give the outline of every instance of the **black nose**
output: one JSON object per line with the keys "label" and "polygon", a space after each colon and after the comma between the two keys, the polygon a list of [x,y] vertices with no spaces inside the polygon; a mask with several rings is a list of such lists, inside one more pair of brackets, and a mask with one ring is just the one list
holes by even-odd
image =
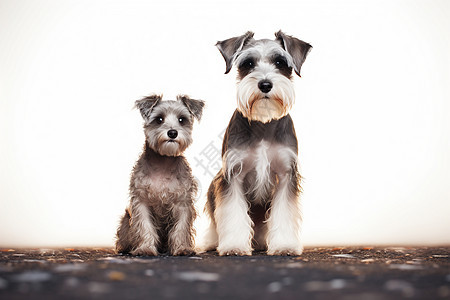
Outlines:
{"label": "black nose", "polygon": [[264,93],[268,93],[272,89],[273,85],[270,81],[266,80],[262,80],[264,81],[260,81],[258,84],[259,89]]}
{"label": "black nose", "polygon": [[175,130],[169,130],[167,133],[168,137],[172,139],[174,139],[178,136],[178,132]]}

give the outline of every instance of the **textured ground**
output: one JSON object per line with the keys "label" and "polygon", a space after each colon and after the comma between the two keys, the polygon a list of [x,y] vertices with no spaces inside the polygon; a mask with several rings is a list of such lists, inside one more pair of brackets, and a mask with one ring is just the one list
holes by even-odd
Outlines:
{"label": "textured ground", "polygon": [[111,249],[94,248],[58,249],[0,249],[0,299],[135,299],[139,298],[154,299],[360,299],[368,300],[409,299],[450,299],[450,247],[386,247],[350,247],[346,248],[307,248],[301,257],[272,257],[257,253],[250,257],[219,257],[214,252],[188,257],[132,257],[115,255]]}

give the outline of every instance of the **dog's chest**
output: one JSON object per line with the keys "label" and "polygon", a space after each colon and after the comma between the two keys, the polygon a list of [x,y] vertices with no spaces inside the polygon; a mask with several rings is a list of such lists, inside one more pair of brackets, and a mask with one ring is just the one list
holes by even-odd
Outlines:
{"label": "dog's chest", "polygon": [[150,199],[157,199],[164,203],[175,203],[185,198],[186,191],[188,190],[186,186],[186,182],[183,182],[176,172],[172,172],[169,170],[161,170],[158,172],[154,172],[147,176],[148,183],[147,190]]}
{"label": "dog's chest", "polygon": [[[237,160],[229,162],[235,165],[231,171],[231,176],[237,175],[243,182],[244,193],[249,201],[261,204],[269,200],[273,192],[275,186],[281,177],[287,176],[292,170],[293,165],[296,161],[296,155],[294,151],[285,145],[276,144],[264,140],[246,149],[237,150],[232,156]],[[238,173],[234,173],[238,170]]]}
{"label": "dog's chest", "polygon": [[136,173],[134,183],[136,188],[141,194],[145,195],[149,205],[160,205],[161,203],[174,204],[184,200],[189,190],[189,185],[192,183],[189,176],[181,176],[188,171],[183,168],[175,167],[164,165],[154,165],[154,164],[141,169]]}
{"label": "dog's chest", "polygon": [[164,194],[175,193],[181,189],[181,183],[175,172],[160,170],[162,171],[152,173],[148,177],[149,185],[147,190],[153,191],[158,194]]}
{"label": "dog's chest", "polygon": [[294,151],[287,146],[263,140],[245,149],[230,149],[227,155],[227,166],[232,174],[239,170],[239,176],[244,177],[248,176],[252,177],[250,181],[256,182],[260,184],[265,184],[270,182],[272,176],[281,176],[287,173],[291,170],[293,164],[296,160],[296,155]]}

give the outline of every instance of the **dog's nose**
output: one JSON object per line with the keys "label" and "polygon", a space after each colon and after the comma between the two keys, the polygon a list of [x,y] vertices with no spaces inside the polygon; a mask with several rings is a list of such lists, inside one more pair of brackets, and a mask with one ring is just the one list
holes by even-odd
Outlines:
{"label": "dog's nose", "polygon": [[258,83],[258,85],[259,89],[264,93],[269,93],[273,86],[272,82],[271,82],[267,80],[263,80]]}
{"label": "dog's nose", "polygon": [[172,139],[175,139],[178,135],[178,134],[177,130],[169,130],[167,133],[168,137]]}

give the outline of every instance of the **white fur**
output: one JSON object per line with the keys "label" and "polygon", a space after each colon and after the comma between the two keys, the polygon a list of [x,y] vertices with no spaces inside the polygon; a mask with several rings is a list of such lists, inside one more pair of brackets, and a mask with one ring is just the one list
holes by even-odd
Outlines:
{"label": "white fur", "polygon": [[244,196],[242,188],[242,176],[238,176],[232,178],[228,191],[221,199],[217,199],[217,206],[215,212],[215,219],[217,223],[218,245],[217,250],[220,255],[251,255],[252,248],[251,245],[251,239],[253,234],[252,221],[248,213],[248,205]]}
{"label": "white fur", "polygon": [[270,164],[271,160],[268,152],[270,145],[265,142],[261,142],[259,146],[256,150],[256,158],[255,169],[257,174],[255,184],[252,190],[255,192],[256,202],[262,198],[266,195],[271,186],[270,175],[271,171],[270,168]]}
{"label": "white fur", "polygon": [[273,255],[283,253],[298,255],[302,254],[302,247],[300,241],[300,230],[301,216],[298,198],[289,191],[289,178],[288,174],[278,176],[279,181],[276,193],[272,202],[269,219],[267,220],[268,230],[267,238],[268,252],[269,255]]}
{"label": "white fur", "polygon": [[[218,242],[218,250],[220,255],[238,253],[250,255],[251,251],[251,240],[253,233],[251,220],[248,214],[248,206],[243,188],[243,179],[251,171],[256,171],[256,179],[250,189],[255,192],[255,198],[250,200],[256,203],[260,203],[269,190],[275,186],[276,190],[270,211],[270,216],[267,221],[268,233],[263,232],[257,238],[259,243],[266,243],[268,247],[268,254],[272,255],[282,253],[301,254],[302,250],[299,238],[301,217],[298,197],[289,191],[290,175],[290,170],[297,160],[297,156],[293,150],[285,146],[272,144],[262,141],[253,148],[242,150],[233,149],[226,152],[224,156],[225,171],[230,181],[230,185],[228,193],[224,195],[222,199],[217,199],[218,206],[215,211],[215,219],[218,225],[216,229],[211,225],[205,245],[207,250],[212,249]],[[278,179],[278,184],[272,183],[270,179],[275,174]],[[233,173],[238,169],[239,173]]]}
{"label": "white fur", "polygon": [[263,98],[257,101],[256,101],[252,108],[250,116],[252,120],[258,121],[266,123],[274,119],[279,119],[284,115],[282,106],[279,103],[269,99]]}
{"label": "white fur", "polygon": [[[265,123],[275,119],[279,119],[287,115],[294,103],[295,99],[295,92],[291,80],[278,72],[272,64],[261,62],[255,67],[254,71],[237,82],[237,109],[247,118]],[[262,93],[258,87],[258,83],[263,80],[269,80],[273,83],[273,87],[269,93]],[[273,99],[281,99],[284,105],[281,105]],[[250,101],[257,98],[252,107]]]}
{"label": "white fur", "polygon": [[272,169],[277,174],[278,182],[270,210],[270,215],[267,221],[268,229],[267,238],[268,254],[271,255],[282,253],[288,253],[298,255],[302,253],[302,248],[300,240],[301,214],[300,204],[298,196],[289,189],[291,170],[292,165],[297,164],[297,154],[289,148],[280,148],[275,150],[277,154],[273,151]]}
{"label": "white fur", "polygon": [[246,157],[246,153],[241,151],[234,150],[230,150],[225,153],[223,157],[223,168],[225,171],[225,177],[229,182],[233,176],[238,176],[242,173],[243,169],[243,164]]}
{"label": "white fur", "polygon": [[202,241],[201,242],[198,246],[198,252],[210,251],[216,249],[218,245],[218,236],[216,228],[216,223],[210,218],[209,226],[208,227]]}

